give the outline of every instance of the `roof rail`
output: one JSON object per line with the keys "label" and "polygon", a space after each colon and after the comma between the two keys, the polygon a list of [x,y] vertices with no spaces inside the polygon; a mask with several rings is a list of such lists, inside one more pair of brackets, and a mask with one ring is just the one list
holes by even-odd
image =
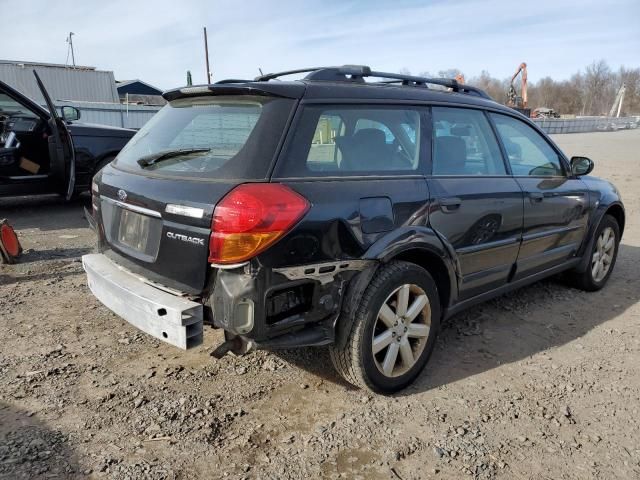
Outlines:
{"label": "roof rail", "polygon": [[242,83],[248,83],[253,81],[254,80],[242,79],[224,79],[216,82],[214,83],[217,84],[223,84]]}
{"label": "roof rail", "polygon": [[397,84],[417,86],[426,86],[426,84],[440,85],[451,89],[456,92],[461,93],[471,93],[487,99],[493,100],[485,91],[477,87],[465,84],[461,84],[454,79],[442,78],[425,78],[418,82],[414,81],[397,79],[398,80],[389,80],[375,83],[390,84]]}
{"label": "roof rail", "polygon": [[430,78],[394,73],[373,71],[370,67],[362,65],[346,65],[338,67],[327,67],[309,68],[286,71],[278,73],[272,73],[256,77],[255,81],[268,81],[283,76],[299,73],[308,73],[305,80],[324,81],[338,81],[364,83],[364,77],[374,77],[387,79],[376,83],[389,84],[397,83],[406,86],[424,87],[428,89],[428,84],[438,85],[449,88],[455,92],[473,94],[486,99],[493,100],[488,94],[479,88],[457,82],[455,79],[441,78]]}
{"label": "roof rail", "polygon": [[314,68],[306,68],[286,71],[275,73],[270,73],[262,75],[256,77],[254,81],[258,82],[261,81],[268,81],[277,78],[281,76],[285,76],[300,73],[306,73],[315,71],[320,70],[325,67],[316,67]]}

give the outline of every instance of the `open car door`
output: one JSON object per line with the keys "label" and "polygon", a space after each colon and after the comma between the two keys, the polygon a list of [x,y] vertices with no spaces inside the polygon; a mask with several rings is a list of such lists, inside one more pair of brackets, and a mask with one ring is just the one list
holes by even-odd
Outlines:
{"label": "open car door", "polygon": [[21,168],[21,158],[20,151],[21,140],[13,131],[14,116],[26,120],[41,121],[48,121],[49,115],[46,110],[28,98],[0,80],[0,196],[27,193],[31,193],[30,188],[32,187],[37,190],[38,184],[48,180],[48,175],[39,175],[29,170],[29,175],[25,174],[28,170]]}
{"label": "open car door", "polygon": [[39,87],[46,102],[49,112],[49,126],[52,134],[48,137],[48,145],[50,160],[50,167],[52,178],[56,185],[56,190],[68,200],[70,199],[74,191],[75,181],[75,159],[73,141],[64,121],[58,115],[54,105],[49,95],[35,69],[33,72]]}

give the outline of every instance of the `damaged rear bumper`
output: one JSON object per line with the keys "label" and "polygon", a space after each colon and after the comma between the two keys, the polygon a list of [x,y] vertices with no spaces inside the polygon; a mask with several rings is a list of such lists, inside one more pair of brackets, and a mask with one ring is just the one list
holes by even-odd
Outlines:
{"label": "damaged rear bumper", "polygon": [[264,268],[257,263],[236,269],[218,270],[210,291],[209,302],[213,311],[213,325],[252,342],[259,348],[275,349],[325,345],[333,343],[335,336],[335,329],[347,285],[353,277],[376,263],[370,260],[348,260],[344,261],[278,268]]}
{"label": "damaged rear bumper", "polygon": [[276,269],[252,268],[219,269],[212,278],[212,283],[203,303],[196,302],[164,289],[120,266],[104,254],[83,255],[83,265],[91,291],[104,305],[137,328],[163,341],[183,349],[187,349],[201,344],[203,339],[203,324],[210,324],[257,347],[271,349],[332,344],[336,337],[336,327],[347,285],[353,277],[374,264],[368,260],[354,260]]}
{"label": "damaged rear bumper", "polygon": [[203,305],[153,287],[136,276],[118,266],[103,254],[89,254],[82,257],[83,267],[87,274],[88,285],[93,294],[106,306],[115,313],[139,329],[163,341],[183,349],[193,348],[203,342]]}

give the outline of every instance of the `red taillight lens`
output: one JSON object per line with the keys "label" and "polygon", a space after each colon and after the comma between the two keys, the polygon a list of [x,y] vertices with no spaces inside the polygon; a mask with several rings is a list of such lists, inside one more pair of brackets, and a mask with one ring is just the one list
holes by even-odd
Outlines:
{"label": "red taillight lens", "polygon": [[227,194],[216,206],[213,215],[209,251],[209,263],[230,264],[244,262],[263,251],[293,227],[309,209],[309,202],[303,197],[289,188],[281,184],[258,183],[240,185]]}

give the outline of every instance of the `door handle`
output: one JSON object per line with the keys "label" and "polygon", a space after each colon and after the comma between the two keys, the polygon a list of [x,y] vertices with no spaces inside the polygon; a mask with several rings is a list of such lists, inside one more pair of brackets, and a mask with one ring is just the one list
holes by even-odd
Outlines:
{"label": "door handle", "polygon": [[530,191],[529,196],[531,203],[539,203],[543,201],[544,197],[544,195],[542,193],[538,192],[531,192]]}
{"label": "door handle", "polygon": [[459,197],[448,197],[439,199],[439,204],[441,209],[446,213],[450,213],[455,211],[459,209],[461,205],[462,201]]}

